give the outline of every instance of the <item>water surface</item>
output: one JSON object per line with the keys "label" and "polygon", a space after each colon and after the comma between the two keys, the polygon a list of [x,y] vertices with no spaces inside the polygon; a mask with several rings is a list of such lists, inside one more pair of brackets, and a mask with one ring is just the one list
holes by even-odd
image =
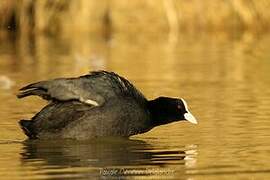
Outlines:
{"label": "water surface", "polygon": [[[0,42],[0,177],[7,179],[63,179],[116,178],[120,177],[149,179],[164,178],[191,179],[268,179],[270,175],[270,110],[270,37],[266,35],[262,37],[246,34],[233,37],[218,34],[198,36],[190,35],[182,35],[178,42],[170,42],[165,39],[135,40],[131,38],[115,37],[110,41],[89,37],[65,39],[57,39],[45,37],[37,37],[30,41],[23,39],[16,40],[8,37]],[[184,122],[180,122],[158,127],[145,134],[135,136],[129,139],[115,139],[109,138],[92,141],[77,142],[71,141],[24,141],[25,137],[17,124],[18,120],[32,117],[46,102],[35,97],[20,100],[16,99],[15,95],[19,88],[28,83],[51,78],[77,76],[98,69],[103,69],[115,71],[132,81],[149,99],[162,95],[185,98],[199,122],[197,126]]]}

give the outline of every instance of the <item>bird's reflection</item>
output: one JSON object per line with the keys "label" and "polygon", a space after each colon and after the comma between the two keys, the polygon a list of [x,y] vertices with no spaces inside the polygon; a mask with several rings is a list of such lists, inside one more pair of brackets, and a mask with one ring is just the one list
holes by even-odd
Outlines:
{"label": "bird's reflection", "polygon": [[[36,168],[40,170],[51,168],[56,169],[63,168],[91,168],[91,174],[94,168],[96,175],[105,176],[109,175],[118,176],[122,176],[125,172],[140,168],[140,175],[149,173],[149,167],[158,169],[167,168],[171,165],[175,166],[176,165],[180,168],[185,169],[187,153],[183,150],[167,150],[141,140],[117,139],[111,138],[113,139],[103,139],[92,141],[79,142],[77,141],[25,141],[21,154],[22,164],[28,166]],[[151,171],[151,175],[156,174]],[[45,170],[44,174],[48,175]],[[160,171],[156,171],[156,173],[160,173]],[[83,172],[82,176],[86,176]],[[75,173],[74,169],[73,173]]]}

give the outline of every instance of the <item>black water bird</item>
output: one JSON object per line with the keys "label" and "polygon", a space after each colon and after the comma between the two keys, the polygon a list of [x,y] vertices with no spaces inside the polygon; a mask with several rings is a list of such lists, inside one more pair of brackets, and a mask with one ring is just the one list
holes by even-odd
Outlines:
{"label": "black water bird", "polygon": [[138,90],[126,79],[113,72],[101,71],[94,71],[86,75],[73,78],[59,78],[51,80],[34,83],[21,88],[17,96],[18,98],[22,98],[34,95],[39,96],[49,101],[47,105],[30,120],[20,120],[19,123],[25,134],[31,139],[53,139],[57,138],[84,139],[89,139],[97,137],[118,136],[129,137],[129,136],[146,132],[157,126],[181,120],[186,120],[197,125],[197,121],[188,109],[187,104],[183,99],[164,97],[159,97],[153,100],[147,100],[143,94]]}

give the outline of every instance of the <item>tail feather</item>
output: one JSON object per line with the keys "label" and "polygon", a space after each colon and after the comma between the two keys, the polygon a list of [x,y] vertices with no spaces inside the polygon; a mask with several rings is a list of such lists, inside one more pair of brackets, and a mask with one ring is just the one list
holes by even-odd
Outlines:
{"label": "tail feather", "polygon": [[37,139],[37,136],[35,132],[34,131],[33,125],[33,121],[29,120],[21,120],[20,119],[19,124],[23,131],[29,138],[30,139]]}
{"label": "tail feather", "polygon": [[22,90],[22,91],[31,89],[36,88],[43,88],[44,85],[46,81],[42,81],[34,83],[28,85],[21,88],[20,90]]}
{"label": "tail feather", "polygon": [[28,96],[35,95],[43,97],[44,99],[48,99],[49,97],[49,96],[46,90],[40,89],[29,89],[31,90],[23,91],[18,94],[17,95],[18,98],[23,98]]}

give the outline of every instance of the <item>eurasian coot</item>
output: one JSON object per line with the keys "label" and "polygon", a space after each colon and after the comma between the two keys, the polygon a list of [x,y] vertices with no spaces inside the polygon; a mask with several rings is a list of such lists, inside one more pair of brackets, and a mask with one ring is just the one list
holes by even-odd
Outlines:
{"label": "eurasian coot", "polygon": [[95,71],[83,76],[72,78],[59,78],[46,81],[42,81],[28,85],[20,89],[20,93],[16,96],[19,98],[35,95],[42,97],[44,99],[49,100],[49,104],[47,105],[30,120],[21,120],[19,123],[25,134],[31,139],[47,139],[60,138],[83,139],[89,139],[97,137],[114,136],[121,136],[125,137],[146,132],[157,126],[181,120],[186,120],[192,123],[197,124],[196,120],[189,111],[186,102],[182,99],[166,97],[159,97],[153,100],[147,100],[142,93],[135,88],[129,81],[113,72],[101,71]]}

